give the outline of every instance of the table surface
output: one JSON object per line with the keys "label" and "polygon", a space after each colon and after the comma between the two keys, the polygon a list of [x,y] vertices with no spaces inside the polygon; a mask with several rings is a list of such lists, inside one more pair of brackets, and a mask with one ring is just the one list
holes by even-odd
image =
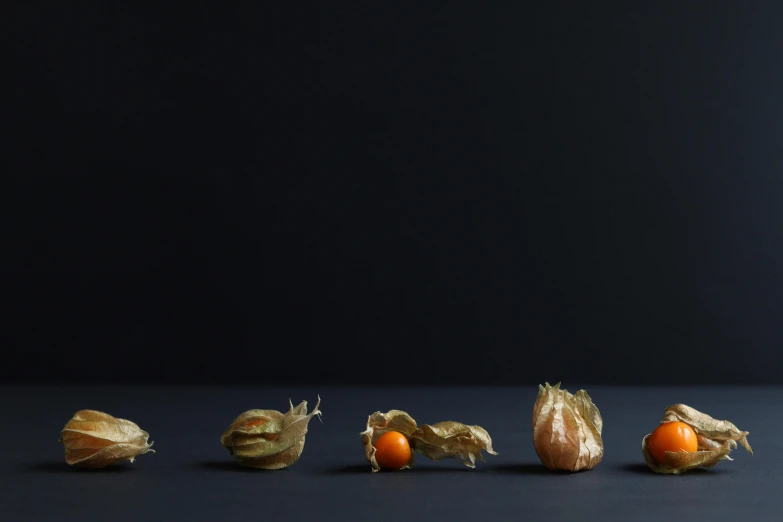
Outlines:
{"label": "table surface", "polygon": [[[536,456],[531,437],[531,413],[537,390],[535,386],[474,388],[226,387],[52,387],[4,386],[0,395],[2,455],[0,520],[113,520],[222,520],[255,519],[339,521],[356,519],[385,520],[470,520],[483,519],[645,521],[660,522],[666,514],[681,520],[781,520],[783,463],[778,434],[783,430],[783,387],[622,387],[594,386],[586,388],[604,416],[605,457],[592,472],[556,473],[545,470]],[[481,425],[490,432],[497,454],[472,470],[453,460],[434,462],[419,456],[414,469],[371,474],[359,437],[369,413],[397,408],[408,411],[420,424],[449,420]],[[740,448],[733,453],[734,461],[680,476],[656,475],[647,469],[640,452],[640,439],[657,425],[666,406],[680,401],[749,431],[755,457]],[[323,420],[312,419],[301,459],[289,469],[277,471],[253,470],[237,466],[218,441],[222,432],[236,415],[250,408],[287,410],[289,398],[314,404],[318,393],[322,399]],[[90,408],[133,420],[150,433],[157,453],[140,456],[135,463],[115,465],[103,470],[76,470],[65,465],[58,432],[76,410]],[[563,385],[574,393],[578,386]]]}

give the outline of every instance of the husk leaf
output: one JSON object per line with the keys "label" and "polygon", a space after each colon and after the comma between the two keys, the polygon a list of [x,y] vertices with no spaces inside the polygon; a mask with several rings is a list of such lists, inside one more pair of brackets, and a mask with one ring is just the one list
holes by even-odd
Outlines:
{"label": "husk leaf", "polygon": [[[389,431],[395,431],[401,433],[408,439],[417,429],[416,421],[406,412],[399,410],[391,410],[385,413],[378,411],[370,415],[368,418],[365,431],[361,432],[360,435],[364,446],[366,459],[372,465],[372,472],[377,472],[381,469],[375,457],[376,451],[374,444],[378,437]],[[400,469],[407,469],[413,466],[414,460],[413,452],[408,463],[408,464]]]}
{"label": "husk leaf", "polygon": [[663,422],[681,421],[690,425],[698,435],[700,435],[707,439],[718,442],[722,442],[731,440],[736,442],[743,446],[749,453],[753,454],[752,448],[747,441],[748,432],[739,430],[733,423],[725,420],[717,420],[712,417],[684,404],[677,404],[669,407],[665,410]]}
{"label": "husk leaf", "polygon": [[599,410],[585,390],[579,390],[576,394],[560,389],[560,382],[553,386],[546,382],[544,386],[539,385],[537,400],[534,405],[532,422],[534,446],[541,462],[548,468],[571,471],[590,470],[599,464],[603,457],[604,449],[601,436],[603,424]]}
{"label": "husk leaf", "polygon": [[310,419],[315,415],[320,415],[320,396],[313,412],[307,414],[307,402],[304,401],[295,407],[291,404],[288,412],[284,414],[275,410],[250,410],[240,415],[230,424],[221,437],[221,443],[241,466],[265,469],[280,469],[290,466],[298,460],[302,453]]}
{"label": "husk leaf", "polygon": [[469,426],[455,421],[445,421],[430,425],[426,424],[421,426],[410,437],[411,446],[413,450],[433,460],[440,460],[446,458],[461,458],[466,466],[475,469],[475,462],[477,458],[484,461],[482,450],[486,450],[489,454],[498,455],[493,449],[491,437],[485,429],[477,425]]}
{"label": "husk leaf", "polygon": [[733,423],[723,420],[717,420],[706,414],[684,404],[675,404],[666,409],[661,424],[672,422],[683,422],[689,425],[697,433],[698,451],[694,452],[666,452],[666,461],[662,463],[656,461],[652,456],[648,447],[649,434],[642,439],[642,453],[646,462],[653,472],[665,474],[680,474],[699,467],[711,468],[723,460],[732,460],[730,456],[731,450],[736,449],[738,443],[744,447],[749,453],[753,454],[752,448],[747,441],[748,432],[739,430]]}
{"label": "husk leaf", "polygon": [[93,410],[80,410],[67,422],[61,433],[60,442],[64,443],[66,463],[73,466],[87,468],[102,468],[116,462],[126,460],[133,463],[136,456],[155,451],[151,449],[152,443],[147,442],[149,435],[146,431],[141,430],[138,425],[128,420],[116,418],[108,414]]}

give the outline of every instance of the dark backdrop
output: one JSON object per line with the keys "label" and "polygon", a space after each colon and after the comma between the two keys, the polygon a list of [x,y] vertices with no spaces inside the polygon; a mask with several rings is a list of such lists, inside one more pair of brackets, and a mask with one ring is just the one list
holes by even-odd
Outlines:
{"label": "dark backdrop", "polygon": [[677,1],[450,3],[437,7],[415,2],[245,2],[146,7],[97,2],[90,7],[59,2],[5,4],[0,17],[6,58],[2,73],[5,176],[2,191],[3,359],[0,376],[7,382],[381,383],[529,383],[561,380],[588,383],[728,383],[780,381],[783,241],[783,97],[783,4],[777,2]]}

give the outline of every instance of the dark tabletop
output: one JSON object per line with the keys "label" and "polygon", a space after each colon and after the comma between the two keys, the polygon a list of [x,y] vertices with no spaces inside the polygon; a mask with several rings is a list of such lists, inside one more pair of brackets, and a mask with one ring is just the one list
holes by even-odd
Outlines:
{"label": "dark tabletop", "polygon": [[[573,474],[548,472],[538,461],[531,439],[531,413],[537,390],[535,386],[483,388],[386,388],[64,387],[7,387],[2,388],[2,459],[0,519],[45,521],[202,520],[421,520],[648,520],[658,522],[672,515],[678,520],[781,520],[783,455],[779,449],[783,388],[587,387],[604,418],[605,458],[595,470]],[[372,474],[365,460],[359,434],[371,412],[396,408],[408,411],[420,424],[449,420],[481,425],[491,433],[498,456],[489,456],[472,470],[455,461],[432,462],[420,456],[413,470]],[[740,448],[733,453],[734,461],[679,476],[655,475],[647,469],[640,452],[640,440],[657,425],[666,406],[680,401],[749,431],[755,457]],[[251,470],[237,466],[218,441],[222,432],[236,415],[250,408],[287,410],[288,399],[314,404],[318,393],[322,399],[323,423],[313,418],[301,459],[289,469],[278,471]],[[96,471],[70,469],[65,463],[58,433],[74,412],[88,407],[132,420],[150,433],[157,453],[140,456],[134,464],[123,464]],[[564,382],[564,387],[575,393],[578,387]]]}

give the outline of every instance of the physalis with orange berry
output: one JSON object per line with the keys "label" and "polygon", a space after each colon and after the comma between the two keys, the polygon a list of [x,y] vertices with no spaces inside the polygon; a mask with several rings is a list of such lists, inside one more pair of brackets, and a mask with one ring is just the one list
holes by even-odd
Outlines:
{"label": "physalis with orange berry", "polygon": [[391,410],[386,413],[376,412],[368,417],[366,429],[360,434],[364,445],[366,458],[372,467],[372,471],[405,469],[413,467],[415,451],[433,460],[440,460],[446,458],[461,458],[466,466],[474,468],[476,459],[483,460],[482,450],[486,450],[489,454],[496,455],[492,447],[492,441],[487,431],[479,426],[468,426],[457,422],[449,421],[428,425],[417,426],[416,421],[406,412],[399,410]]}
{"label": "physalis with orange berry", "polygon": [[386,413],[376,412],[369,416],[367,421],[366,430],[360,433],[365,450],[366,459],[371,464],[373,473],[384,469],[407,469],[413,465],[414,457],[409,444],[409,438],[417,429],[416,421],[406,412],[399,410],[391,410]]}
{"label": "physalis with orange berry", "polygon": [[723,460],[732,460],[728,454],[740,444],[753,455],[752,449],[747,440],[748,432],[739,430],[733,423],[723,420],[717,420],[712,417],[684,404],[677,404],[667,408],[664,413],[664,417],[659,426],[642,440],[642,453],[650,469],[657,473],[678,474],[700,467],[711,468]]}

